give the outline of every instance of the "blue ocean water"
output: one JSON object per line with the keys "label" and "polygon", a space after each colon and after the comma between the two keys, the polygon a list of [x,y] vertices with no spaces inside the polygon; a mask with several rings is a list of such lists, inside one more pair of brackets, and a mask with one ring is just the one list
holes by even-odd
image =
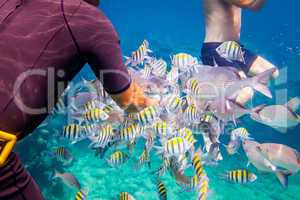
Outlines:
{"label": "blue ocean water", "polygon": [[[127,164],[117,169],[108,167],[103,160],[95,157],[93,152],[87,148],[88,142],[84,141],[74,145],[68,145],[76,159],[72,166],[64,166],[44,154],[52,149],[62,145],[61,141],[52,136],[55,129],[61,129],[65,119],[61,117],[49,119],[48,132],[42,132],[38,130],[19,144],[17,150],[27,168],[36,180],[47,200],[61,200],[74,199],[76,191],[67,187],[60,181],[50,179],[54,169],[71,172],[79,179],[83,186],[89,190],[88,200],[112,200],[120,191],[128,191],[138,200],[153,200],[158,199],[155,182],[149,174],[151,170],[144,168],[140,171],[133,170],[134,159],[130,159]],[[204,34],[204,25],[201,1],[197,0],[186,1],[182,0],[146,1],[131,0],[125,1],[101,1],[101,8],[111,20],[120,36],[123,54],[128,56],[144,39],[148,40],[155,55],[169,61],[169,56],[181,52],[185,52],[195,56],[199,56]],[[241,38],[243,44],[248,48],[269,60],[281,69],[281,77],[271,83],[274,98],[270,100],[257,95],[253,103],[255,105],[262,103],[274,104],[285,103],[289,98],[300,95],[300,75],[298,67],[300,63],[300,23],[299,2],[289,0],[285,2],[278,1],[268,2],[264,8],[258,12],[244,11]],[[208,199],[216,200],[220,199],[233,200],[242,198],[246,200],[258,199],[275,200],[289,200],[300,199],[300,174],[289,177],[289,187],[283,190],[273,174],[261,174],[253,167],[249,168],[258,175],[258,179],[255,183],[247,185],[231,184],[218,178],[218,174],[227,170],[246,167],[247,159],[241,150],[240,154],[230,157],[224,153],[224,160],[216,167],[206,167],[210,182],[210,193]],[[240,121],[258,142],[270,142],[286,144],[300,151],[299,135],[300,131],[299,126],[291,130],[286,134],[282,134],[268,127],[254,122],[247,117]],[[166,175],[162,178],[168,190],[169,200],[196,199],[196,193],[183,192],[170,175]],[[87,65],[77,76],[74,81],[80,80],[82,76],[88,79],[95,77]],[[142,150],[140,143],[134,152],[137,156]],[[158,166],[158,162],[153,154],[154,166]]]}

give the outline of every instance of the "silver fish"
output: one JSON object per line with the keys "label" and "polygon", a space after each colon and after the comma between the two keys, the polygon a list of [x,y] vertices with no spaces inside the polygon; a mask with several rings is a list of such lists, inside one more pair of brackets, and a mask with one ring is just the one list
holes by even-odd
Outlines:
{"label": "silver fish", "polygon": [[264,172],[275,174],[278,179],[283,187],[287,187],[288,183],[288,179],[287,178],[289,174],[290,176],[289,172],[279,170],[273,163],[262,155],[260,151],[258,151],[258,146],[259,148],[260,143],[257,142],[252,140],[244,140],[243,143],[243,148],[249,161],[247,165],[251,164],[259,170],[259,171]]}
{"label": "silver fish", "polygon": [[263,144],[259,144],[256,148],[258,152],[260,152],[263,157],[271,161],[271,163],[272,163],[279,168],[285,169],[293,174],[297,173],[300,169],[300,159],[299,152],[296,150],[288,146],[281,144],[269,143],[265,143]]}
{"label": "silver fish", "polygon": [[287,133],[287,129],[290,128],[296,127],[300,122],[300,117],[296,112],[297,108],[298,110],[300,100],[297,97],[292,99],[285,105],[275,105],[262,107],[262,108],[258,110],[254,113],[252,113],[251,118],[256,121],[262,123],[275,129],[283,133]]}
{"label": "silver fish", "polygon": [[53,178],[59,178],[67,185],[71,187],[75,187],[78,190],[82,189],[81,188],[81,186],[79,182],[75,176],[73,174],[69,173],[61,173],[55,170],[55,172]]}

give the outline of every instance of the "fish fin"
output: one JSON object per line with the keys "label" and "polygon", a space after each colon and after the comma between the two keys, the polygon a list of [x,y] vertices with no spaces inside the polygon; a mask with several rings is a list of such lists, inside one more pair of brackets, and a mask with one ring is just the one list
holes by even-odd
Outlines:
{"label": "fish fin", "polygon": [[293,98],[286,103],[286,105],[291,111],[295,112],[299,109],[300,103],[300,98],[296,97]]}
{"label": "fish fin", "polygon": [[130,57],[124,56],[125,60],[126,58],[125,65],[126,66],[128,66],[132,61]]}
{"label": "fish fin", "polygon": [[147,49],[148,54],[149,53],[153,53],[153,51],[151,49]]}
{"label": "fish fin", "polygon": [[291,174],[290,172],[286,172],[280,171],[281,172],[276,172],[276,176],[283,187],[286,188],[288,187],[288,176],[292,175]]}
{"label": "fish fin", "polygon": [[164,151],[163,147],[154,145],[153,148],[155,148],[157,151],[157,155],[163,155]]}
{"label": "fish fin", "polygon": [[267,105],[261,105],[257,106],[251,109],[250,115],[252,119],[254,119],[259,120],[260,118],[259,112],[263,110],[266,106]]}
{"label": "fish fin", "polygon": [[247,167],[248,169],[251,164],[250,160],[249,162],[248,160],[246,167]]}
{"label": "fish fin", "polygon": [[272,75],[275,70],[276,69],[270,69],[263,72],[264,73],[259,74],[251,79],[251,80],[253,83],[253,85],[252,85],[255,90],[270,98],[272,98],[272,94],[268,87],[267,88],[267,83],[269,79],[270,79]]}
{"label": "fish fin", "polygon": [[274,129],[283,134],[284,134],[288,133],[288,129],[283,127],[273,127]]}

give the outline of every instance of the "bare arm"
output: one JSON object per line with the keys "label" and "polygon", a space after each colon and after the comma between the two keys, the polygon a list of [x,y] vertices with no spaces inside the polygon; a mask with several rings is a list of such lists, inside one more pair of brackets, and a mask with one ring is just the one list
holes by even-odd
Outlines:
{"label": "bare arm", "polygon": [[223,0],[226,2],[237,6],[243,8],[245,8],[253,10],[257,10],[261,8],[264,4],[267,1],[265,0]]}

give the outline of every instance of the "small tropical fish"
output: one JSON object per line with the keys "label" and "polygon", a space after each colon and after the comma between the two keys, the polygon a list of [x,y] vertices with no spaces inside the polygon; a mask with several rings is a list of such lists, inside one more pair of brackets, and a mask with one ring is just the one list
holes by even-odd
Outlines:
{"label": "small tropical fish", "polygon": [[142,131],[142,127],[138,124],[132,124],[128,126],[121,129],[120,132],[120,136],[119,136],[121,141],[126,142],[130,142],[134,141],[137,137],[141,136]]}
{"label": "small tropical fish", "polygon": [[76,193],[75,200],[86,200],[87,198],[87,194],[86,193],[88,192],[81,190],[80,190]]}
{"label": "small tropical fish", "polygon": [[230,182],[242,184],[248,183],[256,181],[257,177],[256,175],[249,171],[245,169],[240,169],[238,170],[228,171],[225,175],[221,175],[225,178]]}
{"label": "small tropical fish", "polygon": [[247,140],[251,139],[250,136],[250,135],[246,128],[242,127],[240,128],[238,128],[232,131],[231,133],[233,137],[238,138],[240,138],[243,142],[243,140]]}
{"label": "small tropical fish", "polygon": [[216,50],[219,55],[225,59],[230,62],[237,61],[244,63],[245,63],[244,54],[244,53],[241,46],[240,46],[238,42],[234,41],[227,41],[223,43],[222,43]]}
{"label": "small tropical fish", "polygon": [[84,115],[84,119],[90,123],[96,123],[107,120],[109,117],[109,115],[101,109],[97,108],[94,108],[94,109],[87,111]]}
{"label": "small tropical fish", "polygon": [[127,192],[121,192],[118,197],[118,200],[135,200],[135,198]]}
{"label": "small tropical fish", "polygon": [[176,95],[171,95],[171,96],[167,98],[166,104],[165,107],[167,111],[167,112],[171,113],[175,113],[179,111],[181,107],[182,103],[182,102],[181,98]]}
{"label": "small tropical fish", "polygon": [[170,83],[175,84],[177,84],[179,77],[179,71],[178,67],[173,66],[169,72],[167,74],[167,79]]}
{"label": "small tropical fish", "polygon": [[129,158],[129,156],[125,153],[121,151],[114,151],[116,152],[112,153],[110,157],[106,160],[109,165],[113,167],[118,167],[126,162]]}
{"label": "small tropical fish", "polygon": [[102,126],[99,132],[100,133],[96,135],[98,136],[88,136],[88,137],[91,142],[91,144],[89,146],[93,148],[97,148],[100,147],[105,148],[105,147],[112,139],[114,135],[111,123],[106,125]]}
{"label": "small tropical fish", "polygon": [[200,116],[199,118],[199,113],[196,106],[192,105],[191,105],[187,107],[183,114],[184,120],[185,121],[188,123],[192,123],[199,120]]}
{"label": "small tropical fish", "polygon": [[152,75],[153,69],[151,65],[150,64],[146,64],[145,63],[144,68],[142,71],[143,77],[146,78],[146,79],[151,77]]}
{"label": "small tropical fish", "polygon": [[87,112],[96,108],[102,109],[103,108],[105,104],[98,100],[98,99],[95,99],[91,100],[86,103],[85,103],[83,107],[84,107],[84,112]]}
{"label": "small tropical fish", "polygon": [[99,131],[101,127],[102,126],[100,126],[97,124],[87,124],[82,126],[81,126],[83,133],[88,136],[97,136],[99,135]]}
{"label": "small tropical fish", "polygon": [[140,124],[144,126],[152,123],[159,117],[160,111],[159,113],[159,108],[155,106],[150,106],[146,108],[139,112],[137,116],[137,120]]}
{"label": "small tropical fish", "polygon": [[126,59],[125,65],[128,66],[130,63],[131,65],[132,66],[136,66],[144,63],[145,60],[150,60],[150,58],[148,54],[152,52],[149,48],[149,42],[146,40],[143,41],[143,42],[137,50],[132,53],[131,57],[125,57]]}
{"label": "small tropical fish", "polygon": [[173,123],[169,123],[165,121],[158,121],[154,123],[153,128],[155,135],[159,136],[161,138],[169,138],[174,136],[175,134],[174,127]]}
{"label": "small tropical fish", "polygon": [[207,176],[205,174],[206,178],[203,178],[200,183],[198,187],[198,198],[196,199],[201,200],[206,200],[208,195],[209,189],[209,184]]}
{"label": "small tropical fish", "polygon": [[167,63],[162,59],[152,59],[149,63],[150,66],[152,67],[153,71],[152,71],[155,76],[163,78],[166,76],[167,70]]}
{"label": "small tropical fish", "polygon": [[55,170],[55,172],[53,178],[53,179],[55,178],[59,178],[67,185],[71,187],[75,187],[78,190],[82,189],[81,188],[80,184],[76,177],[73,174],[69,173],[61,173]]}
{"label": "small tropical fish", "polygon": [[138,161],[135,168],[138,169],[140,169],[144,164],[148,163],[149,169],[151,165],[150,164],[150,158],[148,150],[145,148],[144,149],[142,153],[139,157]]}
{"label": "small tropical fish", "polygon": [[200,84],[198,80],[194,78],[192,78],[188,80],[187,85],[187,89],[188,93],[190,93],[192,95],[197,97],[198,96],[201,94],[201,89]]}
{"label": "small tropical fish", "polygon": [[73,142],[71,143],[75,143],[85,138],[85,135],[83,134],[81,126],[76,124],[70,124],[65,126],[64,125],[63,132],[63,137],[71,141]]}
{"label": "small tropical fish", "polygon": [[[169,157],[174,156],[178,156],[182,154],[184,154],[189,150],[189,146],[186,144],[185,140],[181,137],[174,137],[166,141],[164,145],[159,153],[163,153],[165,156]],[[159,148],[161,148],[160,146]]]}
{"label": "small tropical fish", "polygon": [[200,159],[200,155],[197,153],[193,156],[192,160],[192,164],[196,173],[196,175],[199,176],[197,177],[201,179],[205,174],[204,167]]}
{"label": "small tropical fish", "polygon": [[54,153],[59,161],[66,163],[70,163],[72,162],[74,158],[70,152],[64,147],[57,147],[59,148],[55,149],[55,153]]}
{"label": "small tropical fish", "polygon": [[185,140],[186,144],[190,146],[195,145],[193,144],[197,142],[195,138],[194,137],[192,130],[187,128],[182,128],[178,131],[180,136]]}
{"label": "small tropical fish", "polygon": [[172,65],[178,67],[181,71],[183,68],[183,70],[191,66],[198,64],[198,62],[197,58],[194,57],[188,54],[184,53],[179,53],[175,55],[172,58]]}
{"label": "small tropical fish", "polygon": [[157,180],[157,184],[156,184],[159,197],[160,200],[167,200],[167,190],[163,182],[159,180]]}

